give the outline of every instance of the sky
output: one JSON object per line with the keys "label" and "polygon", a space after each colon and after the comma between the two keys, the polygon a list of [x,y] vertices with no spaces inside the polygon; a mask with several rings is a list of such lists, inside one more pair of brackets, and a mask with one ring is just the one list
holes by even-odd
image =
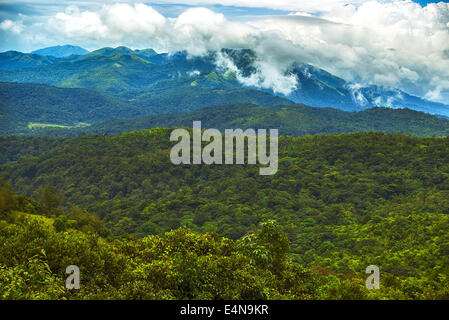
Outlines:
{"label": "sky", "polygon": [[[322,68],[359,86],[374,84],[397,88],[430,100],[449,104],[449,6],[448,2],[400,0],[201,0],[157,0],[149,2],[142,1],[34,0],[10,1],[0,0],[0,51],[14,50],[26,52],[48,46],[66,44],[78,45],[90,50],[103,47],[124,45],[133,48],[152,48],[159,52],[186,50],[192,55],[201,55],[210,50],[217,50],[224,47],[253,49],[258,55],[259,82],[287,94],[294,86],[294,79],[283,73],[294,62],[304,62]],[[230,69],[235,68],[226,56],[216,63]]]}

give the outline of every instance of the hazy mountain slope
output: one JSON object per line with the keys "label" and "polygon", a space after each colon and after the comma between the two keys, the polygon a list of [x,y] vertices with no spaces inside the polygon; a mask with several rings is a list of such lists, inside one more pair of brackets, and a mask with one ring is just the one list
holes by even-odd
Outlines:
{"label": "hazy mountain slope", "polygon": [[[345,80],[333,76],[326,72],[319,70],[308,65],[302,65],[300,66],[295,66],[290,72],[297,77],[298,86],[297,89],[287,96],[289,98],[294,101],[317,107],[336,107],[336,108],[348,111],[362,110],[354,100],[351,95],[345,87]],[[311,74],[310,70],[315,70],[315,72]]]}
{"label": "hazy mountain slope", "polygon": [[323,70],[306,64],[296,66],[289,71],[298,78],[298,88],[287,96],[290,100],[303,103],[311,106],[322,107],[331,107],[348,111],[357,111],[377,107],[400,108],[406,108],[433,114],[449,116],[449,106],[441,103],[432,102],[406,93],[401,90],[372,85],[366,86],[354,85]]}
{"label": "hazy mountain slope", "polygon": [[27,54],[15,51],[8,51],[0,53],[0,70],[10,70],[31,67],[46,65],[52,64],[60,61],[60,59],[53,57],[47,57],[35,54]]}
{"label": "hazy mountain slope", "polygon": [[430,101],[414,96],[408,94],[399,90],[389,89],[384,89],[374,86],[370,86],[364,88],[358,89],[369,102],[368,106],[372,105],[399,108],[407,108],[432,114],[436,114],[443,115],[447,117],[449,116],[449,106],[445,104]]}
{"label": "hazy mountain slope", "polygon": [[59,46],[55,46],[44,48],[37,50],[31,52],[31,53],[40,55],[45,56],[51,56],[60,58],[65,57],[67,57],[73,55],[83,55],[89,53],[87,52],[90,52],[85,49],[78,46],[66,45],[57,45]]}

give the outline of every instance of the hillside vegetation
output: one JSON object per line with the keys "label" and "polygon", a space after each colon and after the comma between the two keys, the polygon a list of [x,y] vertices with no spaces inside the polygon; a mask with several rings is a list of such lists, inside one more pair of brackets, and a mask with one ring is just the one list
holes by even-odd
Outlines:
{"label": "hillside vegetation", "polygon": [[[318,292],[313,282],[314,275],[288,258],[288,242],[284,233],[272,222],[264,223],[257,231],[238,241],[219,237],[216,233],[196,234],[185,228],[176,229],[161,236],[150,236],[140,239],[111,237],[98,219],[74,205],[65,212],[54,207],[58,200],[50,189],[43,190],[40,202],[13,193],[6,182],[0,178],[0,240],[2,244],[0,251],[0,299],[9,299],[164,299],[312,299],[320,295],[327,295],[328,291]],[[66,267],[73,264],[80,267],[81,279],[80,290],[69,291],[65,287]],[[259,253],[254,253],[253,248],[257,248]]]}
{"label": "hillside vegetation", "polygon": [[37,84],[31,84],[9,83],[0,82],[0,116],[10,118],[9,124],[0,127],[0,134],[6,135],[9,134],[26,133],[30,122],[42,123],[71,126],[79,122],[90,123],[94,123],[116,118],[129,118],[148,115],[149,113],[129,103],[124,102],[95,91],[87,89],[66,89]]}

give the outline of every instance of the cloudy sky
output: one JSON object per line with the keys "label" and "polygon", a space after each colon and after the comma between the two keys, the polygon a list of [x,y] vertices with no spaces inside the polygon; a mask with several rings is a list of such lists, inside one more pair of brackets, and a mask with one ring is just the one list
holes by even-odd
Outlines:
{"label": "cloudy sky", "polygon": [[186,49],[193,55],[200,55],[207,51],[224,47],[237,48],[250,48],[256,51],[260,57],[260,66],[272,82],[288,85],[292,78],[282,77],[282,72],[294,61],[310,63],[360,85],[375,84],[396,87],[431,100],[449,103],[449,6],[447,2],[399,0],[226,0],[208,1],[204,0],[170,1],[161,0],[152,2],[136,1],[86,1],[26,0],[20,1],[0,0],[0,51],[15,50],[26,52],[48,46],[62,44],[74,44],[92,50],[102,47],[123,45],[135,48],[153,48],[160,52],[165,52]]}

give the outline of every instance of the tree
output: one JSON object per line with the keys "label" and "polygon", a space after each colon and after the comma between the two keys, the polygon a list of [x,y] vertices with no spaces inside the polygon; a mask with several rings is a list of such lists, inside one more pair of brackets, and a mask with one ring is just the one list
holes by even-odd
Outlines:
{"label": "tree", "polygon": [[287,255],[289,248],[289,243],[288,238],[284,232],[279,227],[274,220],[270,220],[261,224],[259,229],[255,232],[248,234],[238,241],[238,248],[251,258],[251,262],[259,267],[266,268],[277,275],[284,270],[287,259]]}
{"label": "tree", "polygon": [[10,186],[10,182],[5,180],[1,177],[0,178],[0,214],[6,216],[9,212],[15,208],[17,204],[17,200]]}
{"label": "tree", "polygon": [[63,194],[57,190],[54,186],[50,185],[46,185],[45,187],[41,187],[38,191],[38,195],[39,201],[43,208],[47,214],[62,214],[58,209],[63,202],[64,198]]}

